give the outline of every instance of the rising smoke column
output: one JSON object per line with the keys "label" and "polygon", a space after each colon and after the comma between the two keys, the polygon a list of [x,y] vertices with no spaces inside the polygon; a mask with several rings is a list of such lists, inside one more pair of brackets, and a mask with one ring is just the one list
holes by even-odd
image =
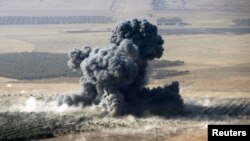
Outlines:
{"label": "rising smoke column", "polygon": [[77,106],[79,105],[86,106],[94,104],[100,106],[104,112],[110,115],[119,115],[123,113],[141,113],[146,111],[154,113],[163,112],[174,108],[179,109],[183,107],[183,103],[179,93],[179,87],[178,82],[174,82],[169,86],[160,87],[151,89],[144,88],[147,82],[147,65],[148,61],[161,57],[164,50],[162,46],[164,42],[162,38],[158,33],[157,27],[146,20],[134,19],[130,21],[125,21],[118,24],[112,32],[109,46],[104,48],[94,48],[86,46],[81,49],[73,49],[69,54],[68,66],[73,69],[81,69],[82,73],[82,76],[80,80],[81,90],[79,93],[61,96],[58,101],[59,105],[65,104]]}

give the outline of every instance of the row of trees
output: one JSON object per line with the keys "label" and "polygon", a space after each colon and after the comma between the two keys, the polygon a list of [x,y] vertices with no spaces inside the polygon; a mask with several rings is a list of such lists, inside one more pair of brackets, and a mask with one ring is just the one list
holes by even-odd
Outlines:
{"label": "row of trees", "polygon": [[112,17],[100,16],[57,16],[45,17],[27,16],[1,16],[0,19],[0,25],[20,25],[45,24],[67,24],[86,23],[109,23],[113,22],[113,18]]}
{"label": "row of trees", "polygon": [[169,67],[180,66],[184,65],[184,61],[180,61],[178,60],[174,61],[164,60],[153,60],[152,63],[154,68],[164,68]]}
{"label": "row of trees", "polygon": [[189,24],[185,22],[182,20],[183,19],[177,17],[169,18],[162,17],[162,18],[157,19],[157,25],[175,25],[184,26]]}

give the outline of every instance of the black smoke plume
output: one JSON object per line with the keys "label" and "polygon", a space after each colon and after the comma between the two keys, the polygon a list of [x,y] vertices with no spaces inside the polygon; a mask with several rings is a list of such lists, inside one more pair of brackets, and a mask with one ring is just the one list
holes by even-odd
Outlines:
{"label": "black smoke plume", "polygon": [[151,89],[143,87],[147,84],[147,69],[148,61],[161,57],[164,50],[162,46],[164,42],[162,38],[158,33],[157,27],[146,20],[134,19],[130,21],[125,21],[118,24],[112,32],[109,46],[104,48],[94,48],[86,46],[81,49],[73,49],[69,54],[68,66],[73,69],[81,69],[82,75],[80,82],[82,88],[80,92],[74,94],[61,96],[58,101],[59,105],[66,104],[74,106],[82,105],[80,106],[96,105],[100,106],[104,112],[110,115],[119,115],[127,113],[140,114],[147,112],[157,114],[162,114],[171,112],[174,113],[183,108],[183,102],[179,94],[179,86],[178,82],[174,82],[168,86],[160,87]]}

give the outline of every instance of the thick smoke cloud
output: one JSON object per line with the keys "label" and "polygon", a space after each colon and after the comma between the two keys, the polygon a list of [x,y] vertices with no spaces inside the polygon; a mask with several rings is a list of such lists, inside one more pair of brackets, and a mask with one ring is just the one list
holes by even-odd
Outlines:
{"label": "thick smoke cloud", "polygon": [[147,112],[158,114],[171,111],[177,111],[183,108],[183,103],[179,93],[179,86],[178,82],[173,82],[171,85],[167,86],[150,89],[144,87],[147,82],[147,67],[148,61],[161,57],[164,50],[162,46],[164,42],[162,38],[158,33],[157,27],[146,20],[134,19],[130,21],[125,21],[118,24],[112,32],[109,46],[104,48],[94,48],[87,46],[80,49],[73,49],[69,54],[68,66],[73,69],[81,69],[83,75],[80,80],[81,88],[82,88],[80,92],[74,94],[61,96],[58,101],[60,105],[65,104],[77,106],[86,106],[94,104],[100,106],[104,112],[110,115],[118,115],[128,113],[140,114]]}

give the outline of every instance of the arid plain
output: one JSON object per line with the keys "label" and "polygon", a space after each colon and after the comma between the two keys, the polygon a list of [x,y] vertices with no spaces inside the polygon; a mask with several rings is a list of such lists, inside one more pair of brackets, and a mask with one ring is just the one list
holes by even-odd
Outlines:
{"label": "arid plain", "polygon": [[[148,69],[149,75],[148,87],[161,86],[176,81],[180,81],[180,93],[187,105],[187,111],[190,111],[191,115],[174,117],[167,117],[150,116],[139,118],[130,115],[118,118],[106,117],[90,117],[79,109],[70,110],[64,113],[50,112],[45,115],[38,126],[52,122],[58,118],[58,128],[50,129],[54,137],[45,140],[85,140],[90,141],[107,140],[111,141],[126,140],[185,140],[182,138],[198,141],[206,140],[206,125],[212,123],[222,124],[227,123],[250,124],[250,117],[250,21],[250,2],[246,0],[213,0],[209,1],[197,0],[173,0],[169,1],[163,0],[109,0],[105,1],[97,0],[75,0],[71,1],[57,0],[52,1],[44,0],[28,0],[22,1],[14,0],[8,1],[0,0],[0,22],[3,17],[19,16],[38,17],[49,17],[86,16],[90,18],[97,16],[112,17],[112,21],[104,22],[95,22],[44,24],[0,24],[0,56],[8,54],[15,57],[15,54],[26,53],[30,54],[43,53],[65,55],[70,49],[87,45],[99,47],[107,46],[112,30],[117,23],[125,19],[144,18],[156,25],[164,40],[164,53],[160,60],[167,60],[171,62],[181,61],[181,65],[173,65],[154,69],[153,62]],[[27,75],[23,73],[18,73],[20,64],[6,61],[0,61],[0,67],[10,67],[10,69],[0,69],[0,102],[1,108],[0,127],[6,126],[6,115],[16,120],[14,113],[20,112],[19,106],[24,108],[30,98],[34,98],[36,102],[46,101],[50,103],[56,96],[80,90],[78,75],[69,76],[65,74],[57,75],[48,75],[42,71],[39,75],[26,79],[15,76]],[[40,114],[33,111],[21,111],[19,118],[30,117],[32,122],[36,122],[35,118]],[[0,139],[19,132],[13,124],[13,129],[9,128],[6,132],[1,130]],[[32,71],[36,71],[37,66],[26,68]],[[29,128],[24,126],[25,130],[36,130],[33,126]],[[65,63],[65,70],[70,71]],[[79,130],[74,125],[80,125]],[[37,108],[43,104],[36,104]],[[54,70],[53,63],[50,67]],[[16,67],[17,71],[11,71]],[[78,119],[82,119],[76,124]],[[40,138],[30,138],[28,140]],[[72,121],[72,123],[63,123]],[[85,125],[86,121],[90,123]]]}

